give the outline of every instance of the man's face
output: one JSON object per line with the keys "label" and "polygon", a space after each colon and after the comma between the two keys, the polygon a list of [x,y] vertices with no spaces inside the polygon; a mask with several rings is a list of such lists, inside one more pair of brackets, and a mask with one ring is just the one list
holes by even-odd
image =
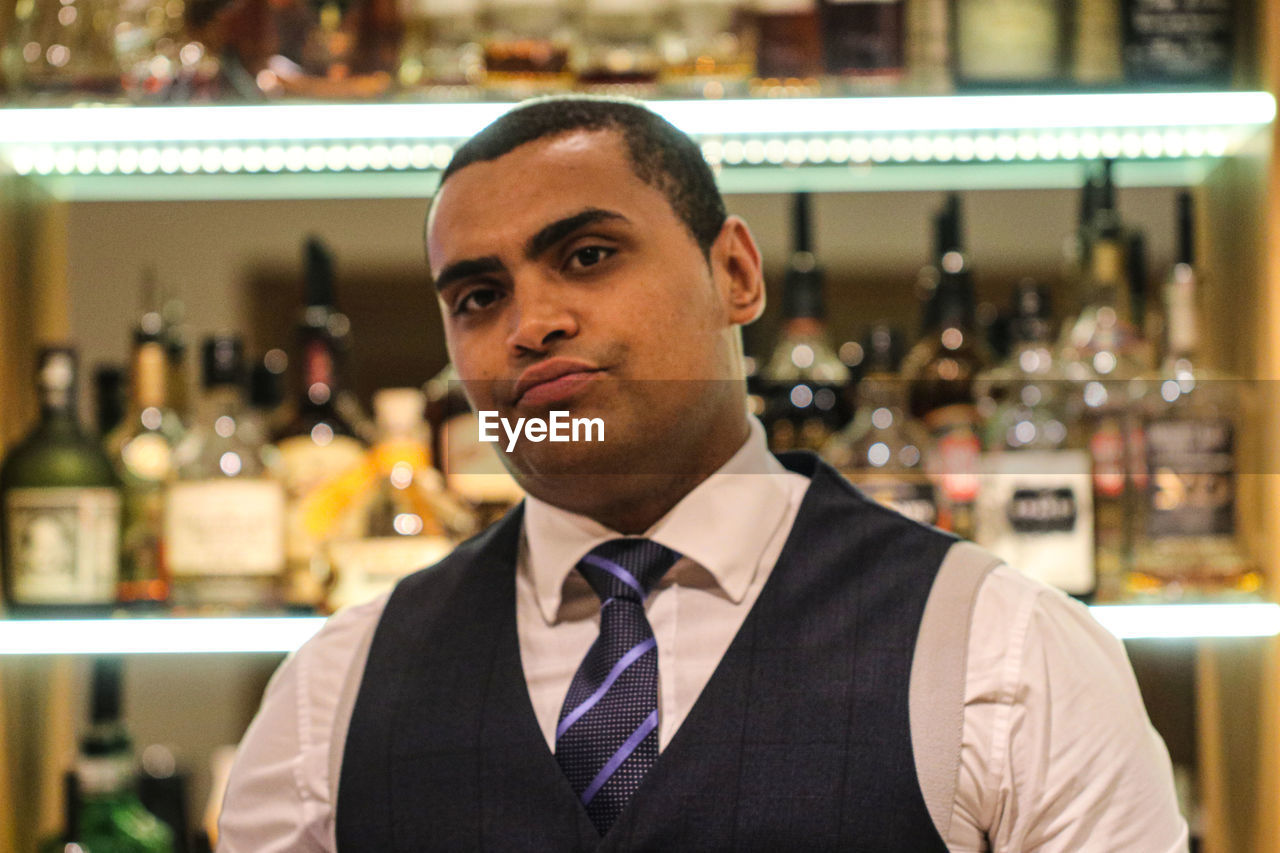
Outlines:
{"label": "man's face", "polygon": [[497,410],[503,418],[546,417],[551,410],[568,410],[573,417],[602,418],[606,441],[600,445],[520,442],[506,460],[519,479],[575,473],[649,473],[658,447],[677,457],[689,443],[680,434],[708,435],[742,406],[740,355],[735,327],[743,318],[733,306],[735,286],[718,239],[710,264],[663,194],[635,176],[621,139],[609,131],[579,131],[529,142],[493,161],[473,163],[449,177],[435,200],[426,235],[431,268],[437,283],[450,355],[476,410]]}

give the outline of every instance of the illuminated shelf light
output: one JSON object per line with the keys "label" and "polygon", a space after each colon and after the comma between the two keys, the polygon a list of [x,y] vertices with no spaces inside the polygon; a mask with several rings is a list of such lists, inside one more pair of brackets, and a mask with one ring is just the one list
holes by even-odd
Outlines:
{"label": "illuminated shelf light", "polygon": [[[654,101],[651,106],[701,142],[704,155],[713,166],[790,167],[836,163],[919,164],[961,162],[1002,163],[1123,157],[1129,159],[1224,157],[1234,152],[1251,132],[1275,120],[1275,99],[1266,92],[1034,95],[678,101]],[[152,107],[0,108],[0,156],[17,175],[203,174],[439,171],[447,164],[457,145],[512,105],[486,104],[354,104]]]}
{"label": "illuminated shelf light", "polygon": [[[110,654],[287,653],[296,649],[317,632],[325,621],[320,617],[237,617],[229,618],[153,618],[82,620],[38,620],[0,619],[0,655]],[[1269,603],[1092,606],[1091,612],[1105,628],[1121,639],[1150,639],[1264,637],[1280,635],[1280,605]]]}

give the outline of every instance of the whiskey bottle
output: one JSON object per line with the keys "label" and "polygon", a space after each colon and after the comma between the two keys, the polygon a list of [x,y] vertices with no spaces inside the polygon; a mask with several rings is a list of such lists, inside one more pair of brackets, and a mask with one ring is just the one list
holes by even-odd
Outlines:
{"label": "whiskey bottle", "polygon": [[145,310],[134,332],[130,372],[130,395],[126,417],[106,439],[105,446],[123,486],[124,516],[122,536],[119,599],[125,603],[156,604],[167,601],[170,590],[170,576],[163,533],[164,491],[173,473],[173,452],[185,433],[180,418],[170,406],[167,391],[168,369],[166,364],[165,329],[159,310]]}
{"label": "whiskey bottle", "polygon": [[483,38],[485,86],[501,96],[519,97],[540,93],[566,90],[573,82],[570,53],[574,38],[567,10],[556,0],[490,0],[487,6],[492,22]]}
{"label": "whiskey bottle", "polygon": [[1048,288],[1031,280],[1022,280],[1015,289],[1012,331],[1015,345],[1008,361],[980,375],[974,384],[982,406],[991,408],[984,427],[983,481],[978,502],[976,541],[1025,573],[1081,598],[1092,594],[1096,586],[1093,558],[1094,548],[1090,460],[1069,427],[1065,378],[1053,354],[1052,313]]}
{"label": "whiskey bottle", "polygon": [[1126,80],[1134,84],[1192,87],[1230,87],[1233,70],[1233,50],[1236,42],[1235,23],[1236,7],[1228,0],[1122,0],[1123,32],[1123,66]]}
{"label": "whiskey bottle", "polygon": [[1123,596],[1124,576],[1132,556],[1131,517],[1134,510],[1134,489],[1138,485],[1141,433],[1129,407],[1130,383],[1147,369],[1148,349],[1136,328],[1131,301],[1132,289],[1125,273],[1123,228],[1105,183],[1091,230],[1088,275],[1084,283],[1088,298],[1078,317],[1064,335],[1065,345],[1062,353],[1063,369],[1071,387],[1068,409],[1071,420],[1079,426],[1092,461],[1095,561],[1098,578],[1097,598],[1108,601]]}
{"label": "whiskey bottle", "polygon": [[1175,599],[1258,592],[1262,575],[1245,554],[1236,537],[1237,422],[1246,402],[1241,380],[1205,368],[1198,355],[1199,336],[1192,197],[1184,191],[1178,199],[1179,240],[1177,260],[1163,288],[1167,324],[1161,366],[1138,383],[1138,410],[1143,420],[1145,483],[1136,503],[1133,565],[1126,591],[1132,595]]}
{"label": "whiskey bottle", "polygon": [[75,351],[67,347],[47,347],[38,355],[37,380],[41,405],[40,420],[27,436],[11,449],[0,468],[0,557],[5,601],[13,609],[53,609],[111,605],[115,600],[118,579],[121,508],[119,481],[100,445],[80,427],[76,408],[77,360]]}
{"label": "whiskey bottle", "polygon": [[932,525],[937,523],[938,512],[935,488],[925,468],[929,440],[928,431],[910,415],[907,383],[896,373],[903,349],[902,337],[889,326],[880,323],[871,329],[863,345],[862,376],[857,385],[855,415],[849,425],[832,437],[823,450],[823,457],[871,498],[921,523]]}
{"label": "whiskey bottle", "polygon": [[360,537],[334,540],[327,546],[336,581],[328,599],[328,608],[334,610],[369,599],[392,588],[399,579],[446,556],[456,542],[476,531],[476,519],[467,506],[446,490],[442,475],[431,465],[427,424],[424,420],[426,395],[416,388],[394,388],[377,391],[373,400],[379,438],[368,456],[369,484],[352,509],[360,515]]}
{"label": "whiskey bottle", "polygon": [[481,4],[476,0],[408,0],[405,5],[405,37],[402,43],[397,74],[400,86],[406,89],[422,91],[434,99],[475,98],[475,90],[484,80],[484,57],[477,35],[480,31]]}
{"label": "whiskey bottle", "polygon": [[794,197],[793,226],[795,250],[790,259],[783,284],[783,323],[782,334],[760,375],[759,384],[766,400],[762,418],[772,450],[806,449],[820,450],[834,433],[847,423],[851,414],[848,399],[849,370],[839,359],[828,339],[825,324],[824,277],[811,248],[809,201],[808,194],[800,193]]}
{"label": "whiskey bottle", "polygon": [[664,27],[659,41],[662,64],[661,81],[664,92],[677,96],[712,98],[739,96],[746,93],[746,84],[755,72],[755,42],[746,8],[736,0],[675,0],[670,26]]}
{"label": "whiskey bottle", "polygon": [[662,5],[644,0],[585,0],[582,8],[578,37],[575,41],[571,62],[578,86],[586,90],[640,97],[654,95],[661,62],[657,41],[662,14],[665,10]]}
{"label": "whiskey bottle", "polygon": [[906,67],[905,27],[905,0],[819,0],[826,73],[840,77],[846,83],[860,90],[889,88],[902,80]]}
{"label": "whiskey bottle", "polygon": [[979,419],[973,385],[976,376],[991,366],[991,357],[975,323],[972,271],[963,249],[960,197],[950,195],[940,221],[940,242],[947,247],[940,260],[937,287],[925,311],[926,330],[904,359],[902,373],[908,382],[911,413],[923,422],[932,435],[933,453],[927,464],[939,487],[940,508],[939,525],[969,539],[974,535],[974,513],[979,484],[978,462],[981,451]]}
{"label": "whiskey bottle", "polygon": [[753,85],[766,95],[802,91],[816,93],[822,71],[822,44],[817,11],[817,0],[755,0],[753,7],[758,41],[757,54],[757,79]]}
{"label": "whiskey bottle", "polygon": [[297,395],[293,419],[274,436],[285,490],[286,574],[283,594],[286,605],[311,609],[322,603],[329,574],[322,544],[344,532],[343,524],[355,525],[354,514],[347,512],[351,492],[329,487],[364,464],[365,447],[336,403],[341,391],[341,367],[350,322],[334,305],[333,261],[327,249],[313,237],[305,246],[305,307],[298,330],[299,356],[302,383]]}
{"label": "whiskey bottle", "polygon": [[226,335],[207,338],[202,349],[202,395],[194,428],[176,451],[176,479],[168,491],[165,505],[164,524],[175,605],[187,607],[232,607],[240,609],[268,607],[279,602],[279,582],[284,563],[284,496],[282,486],[267,470],[256,435],[245,427],[243,343],[237,336]]}

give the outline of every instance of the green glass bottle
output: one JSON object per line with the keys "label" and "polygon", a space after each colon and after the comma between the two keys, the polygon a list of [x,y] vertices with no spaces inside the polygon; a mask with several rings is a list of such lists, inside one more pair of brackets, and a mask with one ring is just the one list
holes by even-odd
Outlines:
{"label": "green glass bottle", "polygon": [[79,844],[90,853],[174,853],[174,838],[172,830],[144,807],[136,791],[136,770],[131,738],[120,720],[121,671],[119,658],[99,658],[94,661],[93,673],[91,725],[81,744],[75,771],[80,803],[78,820]]}
{"label": "green glass bottle", "polygon": [[34,429],[7,456],[0,470],[0,553],[5,601],[11,609],[69,610],[110,606],[116,599],[121,510],[119,483],[108,459],[96,441],[80,426],[76,409],[77,355],[70,347],[48,347],[39,353],[37,375],[42,417]]}

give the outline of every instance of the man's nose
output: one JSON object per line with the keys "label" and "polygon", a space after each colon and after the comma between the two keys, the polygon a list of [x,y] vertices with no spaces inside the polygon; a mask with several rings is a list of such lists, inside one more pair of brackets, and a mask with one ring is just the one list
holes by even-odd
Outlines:
{"label": "man's nose", "polygon": [[509,348],[518,355],[527,352],[543,352],[560,340],[572,338],[578,331],[578,320],[567,304],[547,288],[537,288],[535,293],[520,293],[518,288],[514,298],[516,303],[511,330],[507,341]]}

